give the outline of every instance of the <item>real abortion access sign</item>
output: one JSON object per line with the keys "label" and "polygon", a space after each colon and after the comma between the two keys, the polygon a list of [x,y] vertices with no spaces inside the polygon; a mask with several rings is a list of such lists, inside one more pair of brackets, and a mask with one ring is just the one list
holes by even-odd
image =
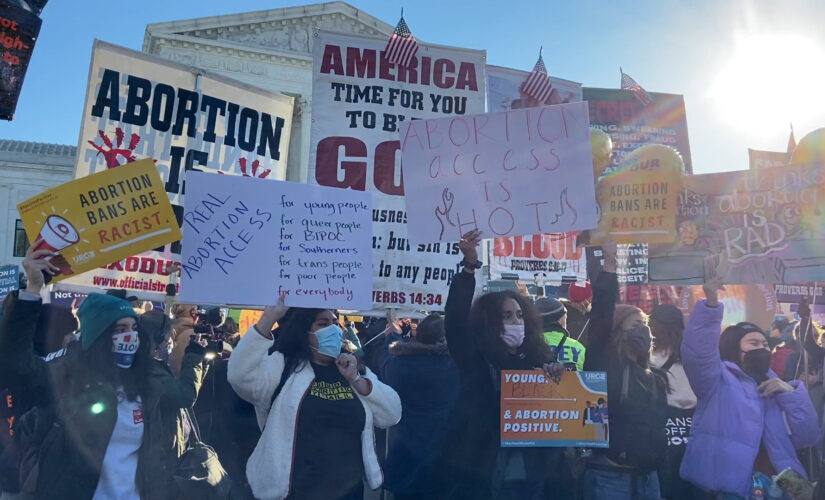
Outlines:
{"label": "real abortion access sign", "polygon": [[202,304],[224,304],[258,306],[276,304],[280,295],[286,293],[288,306],[351,309],[368,309],[372,303],[372,238],[371,197],[369,193],[288,182],[191,172],[188,177],[183,219],[183,244],[180,298],[184,302]]}
{"label": "real abortion access sign", "polygon": [[514,236],[591,229],[597,225],[597,207],[593,182],[587,103],[570,103],[479,115],[405,122],[400,127],[402,159],[408,214],[410,240],[414,243],[428,243],[459,240],[461,235],[472,229],[480,229],[486,237]]}

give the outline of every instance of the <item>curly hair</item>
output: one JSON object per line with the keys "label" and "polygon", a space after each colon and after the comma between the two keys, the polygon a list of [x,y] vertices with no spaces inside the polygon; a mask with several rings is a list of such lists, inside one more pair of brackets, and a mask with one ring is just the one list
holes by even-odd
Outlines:
{"label": "curly hair", "polygon": [[553,351],[545,341],[542,335],[540,319],[530,299],[507,289],[506,291],[487,293],[477,298],[473,304],[470,313],[470,328],[478,334],[480,351],[488,362],[498,368],[505,368],[510,356],[508,348],[500,336],[504,331],[503,306],[506,299],[513,299],[519,304],[523,317],[525,329],[525,338],[519,350],[533,366],[537,367],[554,359]]}

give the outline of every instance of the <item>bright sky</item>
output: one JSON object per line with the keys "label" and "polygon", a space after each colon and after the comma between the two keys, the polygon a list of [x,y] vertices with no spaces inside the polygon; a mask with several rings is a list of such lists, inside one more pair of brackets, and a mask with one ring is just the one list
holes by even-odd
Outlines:
{"label": "bright sky", "polygon": [[[404,5],[407,23],[415,36],[427,42],[487,50],[489,63],[530,71],[542,44],[549,74],[595,87],[618,88],[620,80],[619,65],[648,91],[684,94],[695,173],[743,169],[748,168],[747,148],[785,151],[791,121],[798,138],[825,124],[825,34],[821,24],[825,16],[825,3],[819,0],[799,1],[638,0],[629,2],[583,0],[575,2],[464,0],[460,1],[420,0],[404,3],[398,0],[350,0],[354,6],[394,26]],[[238,0],[233,2],[213,0],[51,0],[43,12],[43,25],[13,122],[0,122],[0,138],[76,145],[93,41],[94,37],[140,51],[146,24],[300,5],[299,1]]]}

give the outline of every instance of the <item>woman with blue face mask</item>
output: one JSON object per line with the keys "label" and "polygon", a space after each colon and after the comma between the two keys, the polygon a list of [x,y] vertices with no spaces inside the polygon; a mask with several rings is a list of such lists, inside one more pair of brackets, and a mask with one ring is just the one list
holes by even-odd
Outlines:
{"label": "woman with blue face mask", "polygon": [[[263,499],[362,499],[364,479],[373,490],[381,485],[383,478],[374,444],[374,427],[386,428],[396,424],[401,419],[401,402],[395,391],[383,383],[368,369],[360,368],[356,356],[342,351],[343,333],[332,310],[296,308],[288,312],[282,295],[277,306],[267,307],[258,323],[240,340],[229,361],[228,379],[237,394],[254,405],[262,435],[247,464],[247,479],[255,497]],[[281,320],[273,350],[269,355],[273,343],[272,327]]]}
{"label": "woman with blue face mask", "polygon": [[508,291],[483,294],[473,301],[475,286],[475,270],[481,267],[477,251],[482,236],[480,231],[470,231],[464,235],[459,245],[464,257],[460,264],[464,269],[453,278],[445,307],[445,328],[448,347],[461,375],[461,390],[451,416],[444,448],[444,458],[448,462],[452,481],[446,487],[445,498],[510,499],[568,498],[572,484],[561,450],[545,448],[501,448],[500,443],[500,383],[502,370],[525,370],[542,369],[550,378],[558,378],[564,370],[563,365],[556,363],[553,351],[542,336],[542,325],[529,297]]}
{"label": "woman with blue face mask", "polygon": [[180,497],[172,479],[173,465],[184,452],[185,444],[180,424],[180,408],[194,403],[202,373],[199,362],[193,360],[186,374],[191,383],[188,393],[170,394],[171,374],[153,371],[150,337],[138,327],[138,317],[129,302],[115,296],[96,293],[90,293],[76,313],[80,322],[80,339],[44,359],[34,354],[32,338],[41,308],[40,292],[43,286],[43,273],[54,274],[56,268],[46,260],[52,252],[31,248],[22,264],[29,278],[26,290],[15,291],[6,298],[0,329],[0,383],[28,395],[35,407],[15,423],[16,445],[21,456],[38,457],[20,462],[21,492],[39,499],[79,499],[108,500],[171,499]]}

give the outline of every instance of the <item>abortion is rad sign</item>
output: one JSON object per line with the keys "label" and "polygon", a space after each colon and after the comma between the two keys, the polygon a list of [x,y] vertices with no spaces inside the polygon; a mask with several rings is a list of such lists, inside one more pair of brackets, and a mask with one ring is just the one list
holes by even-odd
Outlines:
{"label": "abortion is rad sign", "polygon": [[671,245],[649,245],[649,284],[700,284],[715,269],[720,258],[724,260],[724,282],[732,284],[789,284],[825,281],[825,214],[822,209],[825,190],[825,164],[808,164],[782,167],[686,176],[677,207],[677,241]]}
{"label": "abortion is rad sign", "polygon": [[593,180],[587,104],[580,102],[478,115],[405,122],[400,129],[404,181],[407,188],[407,204],[411,242],[418,243],[459,240],[463,233],[479,228],[488,238],[591,229],[597,224],[597,210]]}

